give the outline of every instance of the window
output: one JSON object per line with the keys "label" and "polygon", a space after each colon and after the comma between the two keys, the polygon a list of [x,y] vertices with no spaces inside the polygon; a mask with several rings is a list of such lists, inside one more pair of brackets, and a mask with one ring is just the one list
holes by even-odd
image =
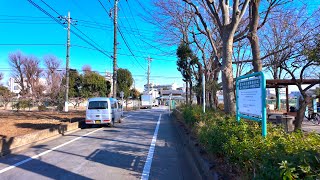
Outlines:
{"label": "window", "polygon": [[89,101],[88,109],[106,109],[108,108],[108,104],[107,101],[91,101],[90,103]]}
{"label": "window", "polygon": [[14,90],[19,90],[19,87],[18,86],[14,86]]}

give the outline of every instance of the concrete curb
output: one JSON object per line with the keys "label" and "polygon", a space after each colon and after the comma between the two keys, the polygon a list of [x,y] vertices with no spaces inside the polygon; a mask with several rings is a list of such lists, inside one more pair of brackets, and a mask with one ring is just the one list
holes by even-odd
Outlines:
{"label": "concrete curb", "polygon": [[182,118],[182,114],[179,110],[175,110],[172,117],[174,117],[174,123],[181,140],[183,141],[183,143],[191,156],[188,160],[189,161],[195,164],[197,168],[197,170],[202,178],[203,179],[218,180],[218,173],[214,172],[210,170],[212,166],[209,162],[202,157],[200,152],[200,148],[197,148],[197,143],[191,139],[190,135],[186,131],[184,128],[184,124],[178,120]]}
{"label": "concrete curb", "polygon": [[80,123],[82,122],[73,122],[75,123],[65,124],[61,124],[57,126],[52,128],[39,131],[24,135],[15,137],[2,138],[0,142],[0,157],[9,154],[17,152],[46,141],[51,140],[58,137],[80,130]]}

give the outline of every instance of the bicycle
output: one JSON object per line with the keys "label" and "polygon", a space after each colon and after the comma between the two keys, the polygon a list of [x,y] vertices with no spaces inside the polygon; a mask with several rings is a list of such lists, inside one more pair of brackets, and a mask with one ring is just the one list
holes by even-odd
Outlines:
{"label": "bicycle", "polygon": [[315,113],[313,112],[307,116],[305,116],[309,122],[312,122],[314,124],[320,125],[320,113]]}

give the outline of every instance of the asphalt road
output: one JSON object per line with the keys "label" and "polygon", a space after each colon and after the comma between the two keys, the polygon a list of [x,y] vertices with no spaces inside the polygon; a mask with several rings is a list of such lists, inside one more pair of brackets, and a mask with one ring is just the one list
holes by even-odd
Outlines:
{"label": "asphalt road", "polygon": [[164,180],[173,179],[177,180],[181,179],[199,179],[194,166],[187,157],[184,146],[180,142],[176,130],[168,114],[168,110],[161,109],[143,110],[125,113],[125,118],[121,124],[116,124],[116,128],[104,127],[100,128],[96,127],[81,130],[33,147],[19,153],[13,154],[0,158],[0,179],[68,179],[166,179]]}

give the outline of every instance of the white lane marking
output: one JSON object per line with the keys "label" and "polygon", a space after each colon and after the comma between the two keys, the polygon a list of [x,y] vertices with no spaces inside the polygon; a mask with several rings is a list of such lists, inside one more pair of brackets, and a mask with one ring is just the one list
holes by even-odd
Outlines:
{"label": "white lane marking", "polygon": [[33,156],[29,158],[14,164],[15,165],[12,165],[1,170],[0,169],[0,174],[4,173],[5,172],[17,167],[30,161],[37,158],[49,153],[55,150],[71,143],[80,139],[93,133],[102,129],[103,128],[99,128],[99,129],[93,131],[81,136],[67,142],[53,148],[49,150],[43,152],[37,155]]}
{"label": "white lane marking", "polygon": [[132,116],[133,115],[129,115],[125,117],[121,120],[123,120],[127,118]]}
{"label": "white lane marking", "polygon": [[157,137],[160,124],[161,116],[161,114],[160,114],[155,131],[153,137],[149,150],[146,162],[145,163],[143,171],[141,178],[141,180],[148,180],[150,172],[152,161],[154,153]]}

